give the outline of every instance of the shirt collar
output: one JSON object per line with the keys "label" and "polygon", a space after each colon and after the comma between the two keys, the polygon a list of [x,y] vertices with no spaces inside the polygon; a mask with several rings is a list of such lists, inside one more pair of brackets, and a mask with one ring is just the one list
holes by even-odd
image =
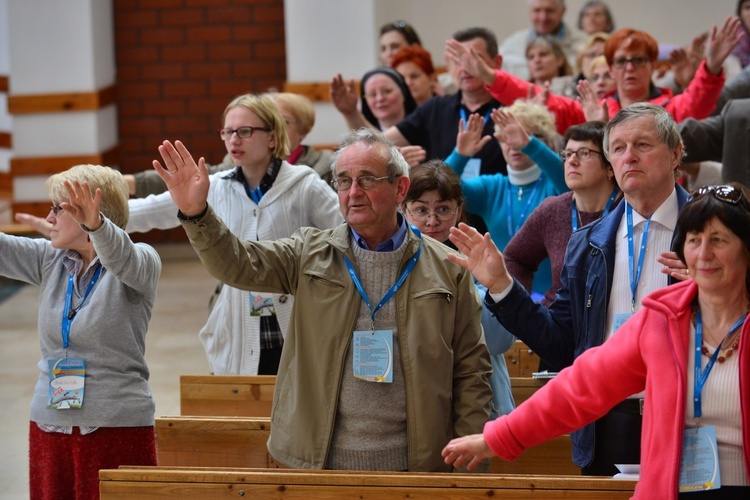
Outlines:
{"label": "shirt collar", "polygon": [[[673,189],[670,195],[657,209],[651,216],[651,221],[657,223],[673,232],[675,231],[679,210],[679,206],[676,189]],[[633,228],[647,220],[633,209]],[[621,224],[621,237],[627,238],[627,224]],[[624,221],[625,215],[622,216]]]}
{"label": "shirt collar", "polygon": [[405,219],[401,213],[397,213],[397,219],[399,227],[395,234],[389,239],[381,243],[373,250],[369,248],[365,240],[357,233],[355,229],[350,226],[350,230],[353,238],[359,247],[368,250],[379,252],[389,252],[398,249],[401,245],[406,237],[407,227]]}
{"label": "shirt collar", "polygon": [[[83,260],[78,252],[71,250],[67,250],[63,257],[62,262],[67,271],[74,276],[78,276],[83,266]],[[93,276],[100,263],[98,256],[96,256],[89,265],[89,266],[83,274],[80,280],[75,280],[82,286],[86,286]]]}

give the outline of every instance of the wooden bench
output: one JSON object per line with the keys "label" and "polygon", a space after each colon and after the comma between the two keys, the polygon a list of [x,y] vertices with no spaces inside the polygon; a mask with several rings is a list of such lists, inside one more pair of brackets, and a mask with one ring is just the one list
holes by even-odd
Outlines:
{"label": "wooden bench", "polygon": [[225,416],[270,417],[276,376],[251,376],[181,375],[180,380],[180,411],[181,415],[202,416]]}
{"label": "wooden bench", "polygon": [[[284,467],[273,459],[267,450],[266,443],[271,431],[270,418],[202,417],[173,416],[157,418],[155,426],[158,463],[163,466],[208,467],[250,467],[265,468]],[[572,447],[570,437],[566,435],[529,449],[512,463],[496,458],[490,461],[490,472],[505,474],[531,474],[580,475],[580,469],[572,463],[571,453]]]}
{"label": "wooden bench", "polygon": [[532,377],[533,373],[538,371],[540,359],[538,355],[531,350],[526,344],[518,339],[513,346],[504,354],[508,371],[511,378],[517,377],[526,378]]}
{"label": "wooden bench", "polygon": [[[250,376],[184,375],[180,378],[180,415],[199,416],[220,416],[265,417],[270,416],[276,376]],[[518,377],[511,377],[511,388],[516,405],[528,399],[546,380]]]}
{"label": "wooden bench", "polygon": [[161,467],[128,467],[117,469],[104,469],[99,472],[101,500],[122,500],[136,498],[142,500],[189,499],[194,500],[252,498],[296,499],[307,498],[350,498],[369,499],[404,498],[423,500],[439,498],[468,499],[506,498],[543,500],[574,499],[627,499],[632,495],[635,485],[634,481],[588,476],[557,476],[427,473],[411,473],[266,469],[175,468]]}

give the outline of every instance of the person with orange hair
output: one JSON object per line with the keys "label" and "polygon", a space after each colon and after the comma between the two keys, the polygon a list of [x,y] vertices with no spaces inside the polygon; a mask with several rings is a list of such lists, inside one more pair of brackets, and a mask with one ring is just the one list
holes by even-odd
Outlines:
{"label": "person with orange hair", "polygon": [[401,74],[410,90],[418,106],[435,95],[435,89],[437,81],[436,73],[433,65],[430,53],[420,46],[415,45],[405,47],[396,52],[391,62],[391,67]]}
{"label": "person with orange hair", "polygon": [[[651,79],[658,54],[658,43],[649,33],[628,28],[618,30],[605,42],[605,56],[616,84],[616,92],[604,98],[601,102],[584,100],[585,104],[572,99],[551,94],[547,102],[548,108],[555,114],[558,130],[563,134],[568,126],[596,119],[607,121],[609,116],[614,116],[619,110],[637,102],[647,102],[664,107],[679,122],[689,117],[700,119],[708,117],[714,108],[724,83],[722,64],[742,37],[740,19],[730,16],[719,30],[715,25],[709,35],[706,60],[702,62],[693,79],[683,93],[674,97],[669,89],[658,88],[652,84]],[[446,57],[469,73],[482,81],[495,99],[505,105],[510,105],[517,99],[526,97],[532,84],[504,71],[492,68],[465,47],[449,39],[446,43]],[[537,92],[543,90],[537,86]]]}

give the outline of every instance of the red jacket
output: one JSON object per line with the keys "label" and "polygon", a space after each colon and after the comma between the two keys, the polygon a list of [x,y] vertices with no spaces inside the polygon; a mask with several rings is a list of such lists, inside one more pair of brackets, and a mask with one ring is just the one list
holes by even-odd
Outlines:
{"label": "red jacket", "polygon": [[[603,416],[616,404],[634,393],[646,390],[641,441],[641,461],[640,478],[633,498],[677,499],[687,392],[687,367],[692,307],[698,286],[691,280],[655,291],[643,300],[643,308],[601,346],[590,349],[577,358],[572,366],[564,370],[529,399],[509,414],[487,423],[484,428],[484,437],[494,453],[506,460],[513,460],[526,449],[559,435],[573,431]],[[750,422],[750,321],[745,321],[739,347],[739,389],[741,400],[742,422]],[[750,426],[743,426],[743,450],[746,472],[750,478]]]}
{"label": "red jacket", "polygon": [[[650,99],[647,102],[664,107],[678,123],[690,117],[697,119],[707,118],[713,112],[724,84],[724,74],[713,75],[707,71],[705,60],[703,61],[696,72],[695,76],[688,86],[681,94],[674,97],[669,89],[659,88],[660,95]],[[484,86],[494,98],[508,107],[518,98],[526,98],[530,87],[535,86],[538,94],[543,89],[502,70],[495,70],[495,82],[490,86]],[[579,124],[586,121],[581,105],[577,100],[550,93],[546,106],[555,116],[558,133],[564,134],[569,126]],[[604,97],[611,119],[621,108],[620,102],[612,95]]]}

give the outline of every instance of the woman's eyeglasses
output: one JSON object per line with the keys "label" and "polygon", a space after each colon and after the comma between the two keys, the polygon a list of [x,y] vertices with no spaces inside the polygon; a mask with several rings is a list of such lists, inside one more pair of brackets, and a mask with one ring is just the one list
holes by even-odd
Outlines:
{"label": "woman's eyeglasses", "polygon": [[57,216],[65,209],[58,204],[51,206],[51,210],[55,216]]}
{"label": "woman's eyeglasses", "polygon": [[712,186],[703,186],[694,191],[688,200],[688,203],[694,201],[700,197],[710,193],[717,199],[725,203],[736,204],[740,202],[744,195],[742,190],[730,185],[714,185]]}
{"label": "woman's eyeglasses", "polygon": [[585,147],[582,147],[577,150],[573,150],[567,149],[559,152],[560,157],[565,161],[566,161],[575,156],[582,161],[588,160],[592,154],[597,154],[602,155],[602,152]]}
{"label": "woman's eyeglasses", "polygon": [[262,131],[269,132],[272,130],[268,127],[262,127],[244,126],[237,129],[226,128],[219,130],[220,137],[224,140],[229,140],[235,133],[242,139],[247,139],[253,136],[255,131]]}
{"label": "woman's eyeglasses", "polygon": [[430,212],[427,208],[421,207],[417,207],[413,209],[407,209],[407,211],[413,219],[420,222],[424,222],[429,220],[430,216],[434,216],[438,221],[448,221],[454,218],[458,211],[458,209],[452,211],[449,207],[441,206],[436,208],[434,212]]}

